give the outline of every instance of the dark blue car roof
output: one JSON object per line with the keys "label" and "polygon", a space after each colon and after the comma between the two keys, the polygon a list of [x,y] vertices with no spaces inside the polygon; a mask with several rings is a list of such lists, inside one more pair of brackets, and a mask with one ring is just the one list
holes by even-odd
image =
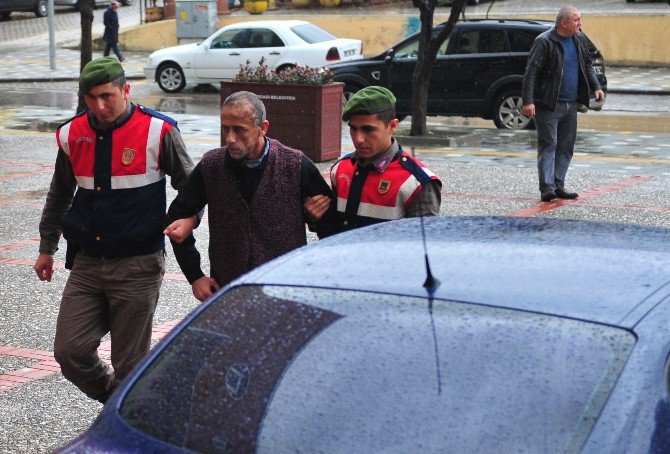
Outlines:
{"label": "dark blue car roof", "polygon": [[[670,229],[540,218],[470,217],[424,218],[429,260],[433,274],[441,283],[435,292],[437,298],[512,308],[568,317],[631,328],[652,308],[670,292]],[[418,296],[427,295],[423,284],[426,278],[420,219],[406,219],[381,224],[340,234],[304,247],[253,271],[237,282],[336,288]]]}

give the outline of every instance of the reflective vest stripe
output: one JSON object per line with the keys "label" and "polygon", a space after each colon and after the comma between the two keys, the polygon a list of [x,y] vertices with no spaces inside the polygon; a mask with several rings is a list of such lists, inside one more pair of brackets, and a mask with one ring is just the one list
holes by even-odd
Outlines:
{"label": "reflective vest stripe", "polygon": [[[391,207],[377,205],[370,203],[361,202],[359,205],[357,215],[363,217],[367,217],[385,220],[390,220],[401,219],[404,215],[404,208],[402,205],[398,205]],[[342,213],[346,210],[347,199],[338,197],[337,204],[337,210]]]}
{"label": "reflective vest stripe", "polygon": [[78,186],[84,189],[90,189],[90,190],[94,189],[94,177],[88,177],[76,176],[76,179]]}
{"label": "reflective vest stripe", "polygon": [[[410,205],[419,193],[421,189],[421,186],[418,180],[412,175],[402,184],[402,185],[398,193],[398,198],[396,203],[404,208],[408,206]],[[404,214],[404,209],[403,210],[403,216]]]}
{"label": "reflective vest stripe", "polygon": [[[70,149],[68,140],[70,128],[72,122],[68,122],[60,128],[60,131],[58,135],[58,140],[59,144],[58,144],[67,156],[70,156]],[[65,137],[65,140],[60,139]]]}

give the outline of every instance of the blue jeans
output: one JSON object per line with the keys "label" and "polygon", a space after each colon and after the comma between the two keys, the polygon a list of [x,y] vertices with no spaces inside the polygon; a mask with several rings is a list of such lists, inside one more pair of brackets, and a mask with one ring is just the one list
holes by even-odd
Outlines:
{"label": "blue jeans", "polygon": [[541,192],[550,189],[554,190],[558,187],[563,187],[566,174],[573,155],[574,146],[576,138],[577,120],[576,102],[568,102],[559,100],[554,111],[538,108],[536,112],[535,121],[537,131],[538,149],[537,162],[539,178],[539,188]]}
{"label": "blue jeans", "polygon": [[118,47],[118,43],[114,42],[114,43],[107,42],[105,48],[103,56],[109,56],[110,52],[110,48],[112,50],[119,60],[120,60],[124,59]]}

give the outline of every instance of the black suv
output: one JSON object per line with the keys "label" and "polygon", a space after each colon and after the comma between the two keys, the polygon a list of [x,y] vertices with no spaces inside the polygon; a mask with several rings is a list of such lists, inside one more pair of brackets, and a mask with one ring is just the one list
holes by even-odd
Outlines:
{"label": "black suv", "polygon": [[[427,115],[480,117],[486,119],[492,119],[498,128],[515,129],[528,129],[534,127],[533,121],[521,114],[521,85],[530,48],[536,36],[550,28],[554,23],[542,21],[489,19],[458,22],[450,36],[439,49],[432,73],[428,97]],[[397,98],[397,111],[400,118],[410,115],[412,89],[411,78],[416,64],[418,48],[418,34],[414,34],[377,56],[328,65],[334,74],[334,80],[345,83],[345,98],[349,97],[361,88],[372,85],[384,86],[393,91]],[[604,91],[607,85],[603,56],[589,40],[594,69]],[[603,104],[596,105],[594,101],[590,107],[598,111]],[[445,23],[435,26],[434,34],[444,27]]]}

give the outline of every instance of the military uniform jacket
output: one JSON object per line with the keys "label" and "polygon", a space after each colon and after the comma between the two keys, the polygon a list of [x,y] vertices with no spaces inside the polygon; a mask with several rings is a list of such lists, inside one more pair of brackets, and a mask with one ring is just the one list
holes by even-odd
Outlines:
{"label": "military uniform jacket", "polygon": [[[363,167],[359,165],[353,154],[345,156],[331,168],[331,182],[337,201],[338,222],[341,230],[347,230],[380,222],[407,217],[407,212],[427,184],[433,181],[440,187],[441,183],[436,175],[421,162],[397,146],[395,154],[378,159],[373,166]],[[435,214],[426,210],[425,216]]]}

